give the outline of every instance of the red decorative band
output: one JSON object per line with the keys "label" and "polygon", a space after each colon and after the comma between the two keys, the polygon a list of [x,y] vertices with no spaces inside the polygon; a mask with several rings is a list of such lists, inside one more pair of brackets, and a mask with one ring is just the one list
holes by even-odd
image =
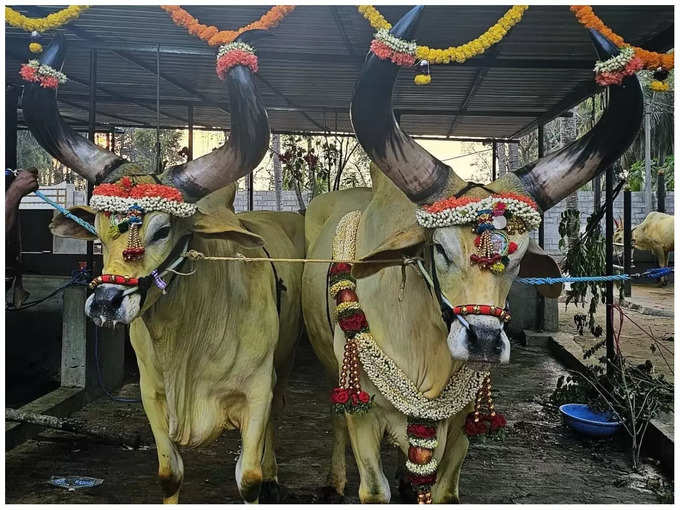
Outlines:
{"label": "red decorative band", "polygon": [[109,274],[103,274],[98,276],[91,281],[89,285],[90,288],[93,289],[99,285],[105,283],[122,285],[129,286],[137,286],[139,283],[139,279],[135,277],[131,277]]}
{"label": "red decorative band", "polygon": [[453,313],[457,315],[466,315],[470,314],[477,315],[488,315],[497,317],[504,322],[509,322],[511,319],[511,315],[506,311],[503,308],[489,305],[460,305],[452,307]]}
{"label": "red decorative band", "polygon": [[409,424],[407,427],[407,435],[424,439],[428,439],[432,438],[436,436],[436,430],[434,427],[422,424]]}
{"label": "red decorative band", "polygon": [[376,39],[374,39],[371,44],[370,49],[376,56],[382,60],[389,60],[398,66],[409,67],[413,66],[415,63],[415,56],[409,53],[396,51],[383,42]]}
{"label": "red decorative band", "polygon": [[258,70],[258,61],[257,56],[253,53],[239,49],[235,49],[223,54],[217,61],[216,70],[218,77],[222,80],[224,80],[229,69],[237,65],[242,65],[249,68],[252,72],[256,73]]}
{"label": "red decorative band", "polygon": [[408,477],[410,482],[415,486],[425,486],[432,485],[436,482],[437,472],[427,475],[420,475],[412,473],[408,473]]}

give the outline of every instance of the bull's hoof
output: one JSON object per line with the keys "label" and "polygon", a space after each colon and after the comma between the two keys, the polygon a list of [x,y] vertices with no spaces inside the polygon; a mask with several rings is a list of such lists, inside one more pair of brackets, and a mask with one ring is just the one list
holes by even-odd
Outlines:
{"label": "bull's hoof", "polygon": [[331,486],[323,486],[318,491],[318,495],[319,503],[336,504],[340,504],[344,503],[344,495],[337,492],[335,488]]}
{"label": "bull's hoof", "polygon": [[279,485],[276,481],[271,480],[267,481],[263,481],[260,490],[259,499],[259,503],[264,504],[276,504],[280,503],[281,499],[281,490]]}

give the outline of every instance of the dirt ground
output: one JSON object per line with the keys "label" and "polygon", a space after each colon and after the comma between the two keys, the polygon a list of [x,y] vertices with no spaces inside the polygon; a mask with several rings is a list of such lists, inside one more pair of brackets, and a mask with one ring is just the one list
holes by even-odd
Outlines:
{"label": "dirt ground", "polygon": [[[657,472],[653,462],[645,465],[646,475],[631,474],[628,453],[622,440],[583,440],[562,425],[556,410],[543,405],[563,369],[543,348],[513,345],[511,365],[495,371],[494,384],[498,391],[497,407],[508,418],[508,435],[503,442],[491,441],[472,445],[461,474],[460,493],[462,503],[656,503],[660,492],[668,491],[670,480]],[[161,491],[156,479],[157,463],[152,436],[140,404],[121,404],[104,397],[89,404],[75,415],[97,425],[139,434],[144,446],[139,450],[101,444],[88,439],[59,432],[45,432],[6,454],[6,503],[160,503]],[[281,422],[277,425],[279,473],[284,503],[319,503],[318,488],[324,485],[330,454],[329,410],[327,391],[317,383],[321,378],[321,368],[307,343],[299,346],[296,371],[291,383],[289,404]],[[237,432],[228,432],[211,445],[194,450],[183,449],[185,478],[180,500],[185,503],[240,503],[234,478],[235,461],[239,446]],[[51,475],[84,475],[105,479],[100,487],[69,492],[46,483]],[[395,450],[385,447],[383,453],[384,470],[391,482],[392,502],[400,502],[396,480],[397,456]],[[348,481],[345,502],[357,504],[358,476],[352,454],[348,449]],[[138,396],[138,384],[128,383],[119,394],[126,396]]]}
{"label": "dirt ground", "polygon": [[[622,307],[622,311],[629,317],[623,317],[623,324],[620,337],[620,344],[623,354],[632,362],[643,363],[647,360],[651,361],[656,371],[665,375],[667,379],[673,381],[674,351],[674,329],[673,306],[674,286],[660,287],[653,283],[638,285],[634,285],[631,292],[632,296],[625,299],[646,313],[627,307]],[[575,314],[583,314],[587,312],[587,303],[585,309],[571,304],[566,307],[562,301],[559,305],[559,328],[561,332],[573,334],[575,341],[585,349],[590,348],[604,337],[597,339],[586,329],[583,336],[579,335],[573,319]],[[600,303],[596,315],[597,322],[605,329],[605,306]],[[620,320],[619,312],[614,312],[614,332],[618,331]],[[604,355],[603,349],[598,355]],[[653,344],[654,350],[650,349]]]}

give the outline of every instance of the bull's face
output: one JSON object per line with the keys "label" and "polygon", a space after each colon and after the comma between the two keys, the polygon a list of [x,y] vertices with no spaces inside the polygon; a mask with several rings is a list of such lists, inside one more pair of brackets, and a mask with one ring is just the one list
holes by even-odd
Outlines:
{"label": "bull's face", "polygon": [[[471,256],[476,250],[475,242],[476,234],[472,233],[469,226],[451,226],[435,229],[432,233],[432,240],[434,251],[434,267],[443,293],[453,305],[482,304],[505,308],[506,300],[511,286],[520,269],[520,263],[529,245],[529,233],[507,235],[508,240],[517,244],[517,249],[507,256],[508,261],[503,272],[496,274],[471,263]],[[483,315],[466,315],[465,320],[470,327],[466,327],[459,321],[454,319],[448,332],[447,343],[454,359],[487,362],[508,362],[510,355],[510,344],[504,329],[504,322],[498,317]]]}

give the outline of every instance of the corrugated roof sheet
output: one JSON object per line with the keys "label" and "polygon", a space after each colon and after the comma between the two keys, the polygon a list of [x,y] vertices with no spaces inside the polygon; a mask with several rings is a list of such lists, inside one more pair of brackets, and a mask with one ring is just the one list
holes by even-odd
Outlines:
{"label": "corrugated roof sheet", "polygon": [[[416,135],[469,136],[506,138],[516,134],[567,98],[576,101],[593,91],[591,67],[594,55],[589,36],[566,6],[530,6],[521,22],[485,56],[460,64],[432,66],[433,82],[425,88],[413,85],[413,71],[401,71],[394,93],[394,107],[403,111],[401,122],[406,131]],[[161,125],[171,127],[186,127],[187,105],[194,105],[195,125],[229,128],[228,101],[225,88],[214,73],[215,50],[177,26],[159,6],[93,6],[62,30],[70,43],[64,70],[71,80],[59,90],[61,112],[76,124],[87,124],[90,47],[97,47],[97,122],[101,125],[155,125],[155,45],[161,44]],[[323,129],[351,131],[348,114],[352,91],[373,31],[354,6],[299,6],[258,44],[260,69],[258,87],[269,110],[272,128],[277,131],[316,131]],[[478,36],[508,10],[508,6],[427,6],[417,30],[417,41],[435,47],[458,45]],[[666,50],[673,46],[673,6],[610,5],[594,7],[598,15],[628,42],[655,50]],[[269,6],[191,6],[185,8],[202,22],[231,30],[259,18]],[[19,84],[18,70],[26,55],[29,33],[6,26],[6,82]],[[406,11],[407,6],[380,6],[380,11],[393,23]],[[64,6],[14,7],[31,16],[44,15]]]}

